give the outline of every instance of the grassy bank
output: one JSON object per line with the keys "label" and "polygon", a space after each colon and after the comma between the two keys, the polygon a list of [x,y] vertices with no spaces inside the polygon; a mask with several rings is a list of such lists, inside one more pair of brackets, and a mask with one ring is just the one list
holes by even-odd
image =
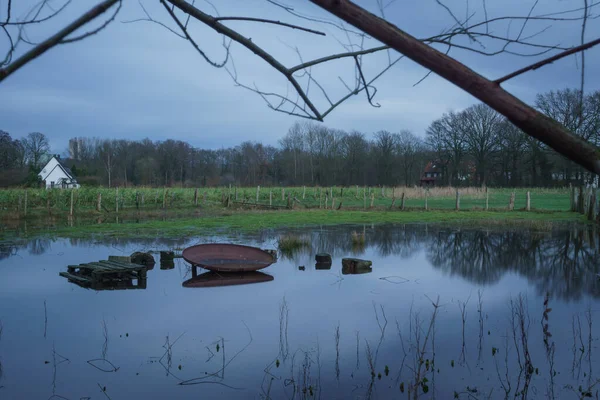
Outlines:
{"label": "grassy bank", "polygon": [[[417,187],[351,187],[266,187],[238,188],[234,187],[206,188],[82,188],[73,190],[53,189],[0,189],[0,219],[15,219],[36,218],[42,215],[69,215],[72,209],[73,215],[102,215],[127,212],[156,212],[162,210],[192,210],[204,208],[221,207],[224,199],[231,198],[231,204],[235,206],[251,203],[282,208],[288,207],[290,198],[298,209],[331,209],[333,200],[335,208],[340,207],[345,210],[360,210],[373,208],[382,209],[401,206],[404,198],[404,208],[424,209],[426,204],[429,209],[442,210],[454,210],[456,203],[456,187],[439,187],[428,189]],[[526,205],[526,193],[530,192],[531,208],[537,210],[566,211],[570,209],[569,189],[524,188],[514,189],[487,189],[467,187],[458,189],[461,198],[460,203],[462,209],[489,209],[506,210],[512,194],[515,194],[515,209],[524,209]]]}
{"label": "grassy bank", "polygon": [[286,211],[227,211],[190,218],[186,217],[161,220],[160,219],[120,222],[87,223],[70,225],[64,221],[59,222],[50,227],[24,228],[4,232],[4,239],[14,235],[29,237],[36,236],[77,237],[92,237],[98,235],[116,237],[158,237],[199,236],[216,233],[251,232],[270,228],[315,226],[345,224],[416,223],[445,223],[484,226],[519,227],[547,230],[557,223],[586,221],[580,214],[568,212],[477,211],[338,211],[318,210]]}

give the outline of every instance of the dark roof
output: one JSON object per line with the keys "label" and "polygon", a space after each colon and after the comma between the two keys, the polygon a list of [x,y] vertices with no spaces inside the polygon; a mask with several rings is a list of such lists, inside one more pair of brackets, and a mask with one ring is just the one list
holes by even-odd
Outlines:
{"label": "dark roof", "polygon": [[56,158],[58,162],[66,173],[72,178],[74,178],[74,176],[70,168],[65,165],[60,158]]}

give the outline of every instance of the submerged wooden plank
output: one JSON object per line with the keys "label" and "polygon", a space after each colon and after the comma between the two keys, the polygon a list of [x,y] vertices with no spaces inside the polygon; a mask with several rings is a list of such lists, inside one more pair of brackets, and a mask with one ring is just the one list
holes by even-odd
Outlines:
{"label": "submerged wooden plank", "polygon": [[83,284],[88,285],[92,283],[89,279],[76,275],[65,272],[60,272],[59,275],[73,281]]}

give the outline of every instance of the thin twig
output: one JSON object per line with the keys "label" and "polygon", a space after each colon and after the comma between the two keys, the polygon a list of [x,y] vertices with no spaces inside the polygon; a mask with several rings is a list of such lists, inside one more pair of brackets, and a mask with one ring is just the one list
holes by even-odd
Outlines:
{"label": "thin twig", "polygon": [[535,70],[541,67],[568,56],[588,49],[600,44],[600,38],[597,39],[582,45],[574,47],[570,49],[548,58],[535,63],[529,66],[520,69],[494,81],[495,84],[500,84],[506,81],[531,70]]}

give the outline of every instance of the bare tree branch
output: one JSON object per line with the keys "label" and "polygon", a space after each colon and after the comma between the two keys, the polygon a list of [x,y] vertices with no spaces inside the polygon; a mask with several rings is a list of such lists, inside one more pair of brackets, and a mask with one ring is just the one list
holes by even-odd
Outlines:
{"label": "bare tree branch", "polygon": [[25,65],[55,46],[61,44],[66,37],[80,28],[98,17],[110,9],[114,5],[122,0],[105,0],[94,7],[74,21],[66,27],[24,54],[6,67],[0,70],[0,82]]}
{"label": "bare tree branch", "polygon": [[494,80],[494,83],[500,84],[506,81],[531,70],[535,70],[541,67],[568,56],[574,54],[578,53],[595,46],[600,44],[600,38],[593,41],[587,43],[580,46],[574,47],[561,53],[555,55],[546,59],[540,61],[511,73],[501,78]]}
{"label": "bare tree branch", "polygon": [[219,22],[213,17],[205,13],[183,0],[161,0],[161,2],[167,1],[185,13],[190,15],[194,18],[207,25],[219,33],[223,34],[233,40],[239,43],[262,58],[274,68],[284,75],[291,83],[307,105],[311,110],[316,120],[322,120],[322,116],[312,102],[304,93],[301,87],[290,71],[272,56],[249,39],[243,36]]}
{"label": "bare tree branch", "polygon": [[168,7],[167,3],[163,0],[159,0],[164,7],[172,18],[183,32],[185,37],[192,45],[196,50],[204,59],[209,64],[216,68],[221,68],[226,65],[229,58],[229,46],[225,46],[226,52],[225,59],[220,63],[212,61],[193,39],[189,34],[187,29],[181,21],[177,17],[172,9]]}
{"label": "bare tree branch", "polygon": [[326,36],[324,32],[319,31],[279,21],[259,18],[243,17],[217,17],[214,21],[244,21],[265,23],[278,25],[311,33],[319,35]]}
{"label": "bare tree branch", "polygon": [[600,174],[600,149],[576,136],[556,121],[544,115],[504,90],[496,83],[485,78],[458,61],[422,42],[388,22],[365,10],[348,0],[309,0],[349,23],[421,65],[433,71],[445,79],[466,91],[503,115],[511,122],[529,135],[541,141],[561,154],[576,162],[590,171]]}

